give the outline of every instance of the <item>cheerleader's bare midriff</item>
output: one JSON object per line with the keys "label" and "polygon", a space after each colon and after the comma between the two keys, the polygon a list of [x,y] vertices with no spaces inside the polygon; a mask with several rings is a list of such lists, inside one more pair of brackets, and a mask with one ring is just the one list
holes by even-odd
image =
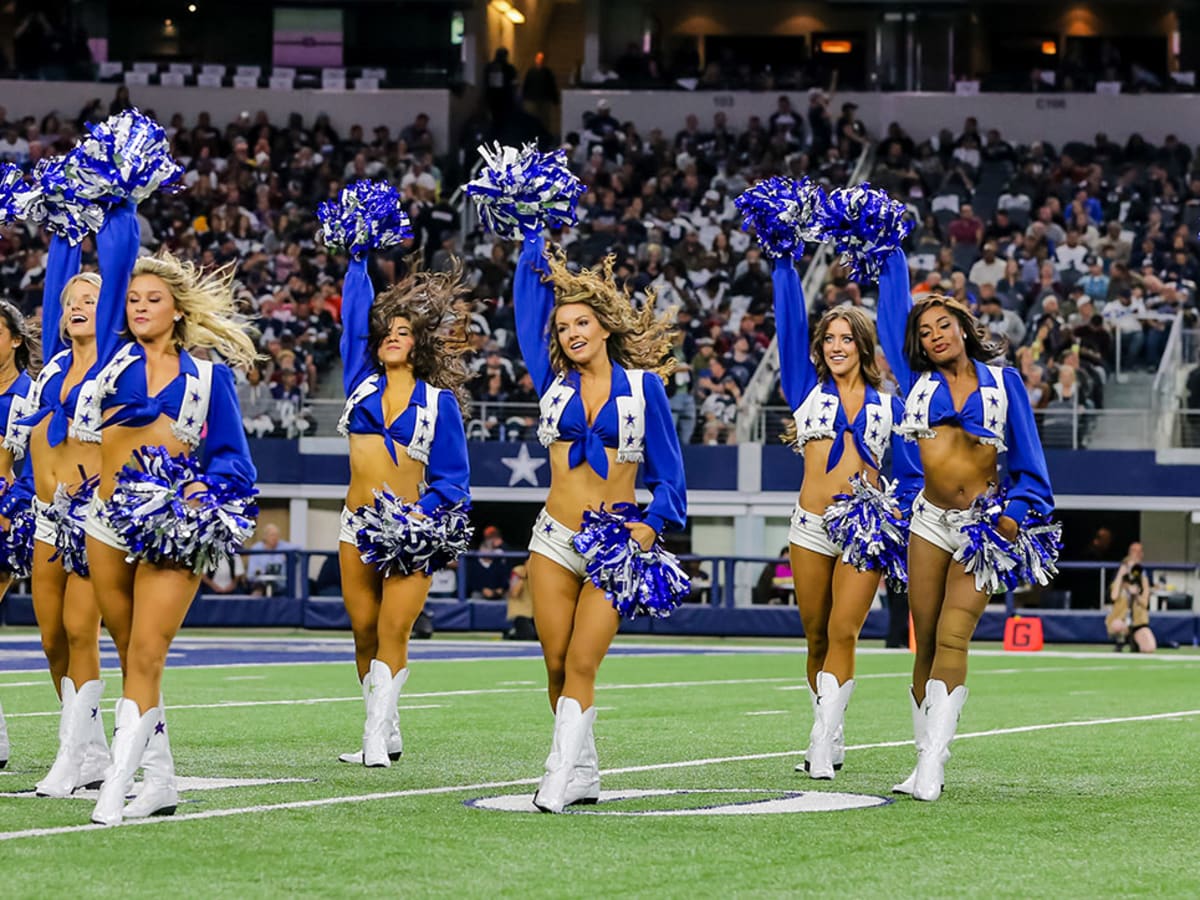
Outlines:
{"label": "cheerleader's bare midriff", "polygon": [[942,425],[934,428],[937,437],[920,439],[920,454],[925,477],[924,492],[930,503],[945,509],[967,509],[975,498],[987,492],[997,479],[997,451],[995,447],[981,442],[977,437],[954,425]]}
{"label": "cheerleader's bare midriff", "polygon": [[45,418],[31,430],[28,449],[28,453],[33,462],[35,488],[38,499],[47,503],[53,501],[58,484],[63,484],[73,491],[81,482],[80,469],[90,474],[98,472],[101,466],[101,453],[99,444],[83,442],[69,437],[57,446],[51,446],[47,438],[51,418]]}
{"label": "cheerleader's bare midriff", "polygon": [[175,436],[172,430],[175,421],[164,413],[153,423],[144,427],[112,426],[104,429],[100,460],[100,483],[96,494],[105,501],[113,494],[116,475],[125,465],[133,463],[137,451],[149,446],[163,446],[173,457],[180,454],[193,455],[194,449]]}
{"label": "cheerleader's bare midriff", "polygon": [[859,475],[872,485],[879,486],[879,473],[862,460],[851,434],[847,432],[837,438],[845,443],[842,457],[832,471],[826,472],[829,456],[834,446],[834,439],[818,438],[809,440],[804,449],[804,476],[799,497],[799,506],[805,510],[822,511],[833,503],[835,495],[854,493],[850,480],[852,476]]}
{"label": "cheerleader's bare midriff", "polygon": [[569,462],[569,441],[559,441],[550,446],[551,488],[545,504],[548,514],[563,525],[576,530],[580,527],[584,510],[597,510],[602,502],[609,508],[615,503],[634,502],[638,465],[634,463],[618,463],[616,459],[617,451],[611,447],[604,450],[608,459],[608,478],[602,478],[586,463],[571,469]]}
{"label": "cheerleader's bare midriff", "polygon": [[425,479],[425,465],[409,456],[403,447],[396,446],[397,460],[393,462],[382,435],[352,433],[349,438],[350,481],[346,498],[346,506],[351,510],[370,504],[374,501],[373,491],[386,487],[400,499],[414,503],[420,498],[420,485]]}

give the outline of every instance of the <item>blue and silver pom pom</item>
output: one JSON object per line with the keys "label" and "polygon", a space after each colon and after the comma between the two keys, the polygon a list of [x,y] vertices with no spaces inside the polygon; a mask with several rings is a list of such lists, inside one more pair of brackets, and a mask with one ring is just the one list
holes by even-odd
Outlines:
{"label": "blue and silver pom pom", "polygon": [[86,551],[86,536],[83,525],[87,510],[99,481],[98,475],[86,479],[72,492],[66,485],[60,484],[46,513],[47,517],[54,525],[56,549],[49,561],[61,561],[66,572],[86,577],[90,575]]}
{"label": "blue and silver pom pom", "polygon": [[901,585],[907,583],[908,522],[894,514],[899,505],[894,495],[895,485],[883,481],[883,488],[877,487],[859,475],[851,477],[852,494],[835,494],[834,501],[823,514],[824,527],[831,541],[843,549],[841,559],[861,571],[881,571],[892,585]]}
{"label": "blue and silver pom pom", "polygon": [[474,531],[468,518],[469,508],[466,504],[440,507],[429,513],[385,490],[375,490],[373,504],[360,507],[351,513],[349,521],[362,561],[375,566],[385,577],[422,573],[429,574],[444,568],[469,549]]}
{"label": "blue and silver pom pom", "polygon": [[202,474],[195,459],[180,455],[173,457],[162,447],[149,446],[134,453],[134,461],[119,471],[113,496],[102,506],[101,518],[129,547],[127,559],[187,568],[196,573],[211,572],[223,561],[232,558],[254,531],[258,508],[254,500],[257,490],[246,491]]}
{"label": "blue and silver pom pom", "polygon": [[99,231],[105,221],[105,208],[93,200],[84,197],[71,173],[73,167],[66,156],[40,159],[33,172],[33,184],[17,193],[18,217],[32,224],[39,225],[76,246],[89,234]]}
{"label": "blue and silver pom pom", "polygon": [[1012,542],[999,533],[998,522],[1006,507],[1006,494],[1002,489],[977,498],[968,510],[963,511],[960,529],[963,542],[953,559],[963,564],[966,571],[975,575],[977,590],[995,594],[1015,589],[1023,584],[1046,585],[1057,573],[1057,560],[1061,545],[1061,525],[1041,516],[1031,514]]}
{"label": "blue and silver pom pom", "polygon": [[646,615],[664,619],[689,596],[690,579],[680,566],[678,560],[657,541],[650,551],[643,550],[625,526],[642,520],[642,513],[635,504],[617,503],[610,510],[585,510],[580,531],[572,538],[575,549],[585,558],[587,576],[603,593],[621,617],[630,618]]}
{"label": "blue and silver pom pom", "polygon": [[[32,568],[36,516],[33,507],[31,498],[23,501],[17,509],[13,510],[9,520],[9,528],[0,532],[0,574],[16,579],[28,577]],[[0,498],[14,485],[0,477]]]}
{"label": "blue and silver pom pom", "polygon": [[886,258],[901,245],[912,229],[913,223],[904,204],[893,200],[882,190],[870,188],[869,184],[863,184],[837,189],[830,193],[821,211],[822,224],[820,228],[823,240],[832,242],[834,251],[848,269],[850,278],[860,281],[870,281],[879,279]]}
{"label": "blue and silver pom pom", "polygon": [[749,232],[752,227],[764,252],[772,259],[796,258],[802,256],[805,242],[821,241],[821,229],[824,219],[822,212],[827,201],[824,189],[805,177],[799,180],[777,176],[760,181],[740,194],[733,202],[743,217],[742,231]]}
{"label": "blue and silver pom pom", "polygon": [[398,245],[413,236],[409,218],[402,208],[401,198],[396,188],[385,182],[361,180],[344,187],[337,201],[326,201],[318,206],[317,216],[321,223],[321,239],[328,248],[344,250],[350,257],[359,258],[371,250]]}
{"label": "blue and silver pom pom", "polygon": [[131,201],[136,205],[159,190],[178,180],[183,173],[183,167],[171,156],[169,140],[163,127],[134,108],[109,117],[103,122],[88,128],[90,132],[67,157],[67,170],[76,183],[78,195],[94,202],[108,204]]}
{"label": "blue and silver pom pom", "polygon": [[468,184],[466,191],[474,200],[482,221],[488,230],[505,240],[519,240],[529,234],[536,234],[546,227],[575,224],[576,220],[576,205],[585,188],[576,176],[569,171],[566,154],[561,149],[543,155],[530,143],[519,149],[496,144],[491,148],[480,146],[479,152],[486,164],[477,178]]}
{"label": "blue and silver pom pom", "polygon": [[18,167],[11,163],[0,163],[0,224],[5,224],[23,218],[24,212],[24,205],[21,201],[22,197],[28,190],[23,173]]}

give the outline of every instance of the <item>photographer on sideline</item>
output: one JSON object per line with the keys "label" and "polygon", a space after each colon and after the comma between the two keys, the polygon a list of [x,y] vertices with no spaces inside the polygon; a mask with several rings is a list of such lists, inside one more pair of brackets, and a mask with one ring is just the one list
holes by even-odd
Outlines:
{"label": "photographer on sideline", "polygon": [[1150,591],[1149,580],[1143,568],[1143,550],[1140,542],[1133,542],[1110,588],[1111,609],[1106,618],[1106,626],[1109,635],[1115,642],[1115,649],[1117,653],[1127,644],[1137,653],[1153,653],[1157,648],[1157,642],[1149,624],[1149,611]]}

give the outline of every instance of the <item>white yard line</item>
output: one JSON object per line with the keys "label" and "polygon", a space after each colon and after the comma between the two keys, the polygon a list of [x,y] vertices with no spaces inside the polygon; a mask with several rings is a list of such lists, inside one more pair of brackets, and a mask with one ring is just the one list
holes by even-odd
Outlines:
{"label": "white yard line", "polygon": [[[538,777],[507,781],[487,782],[333,797],[187,813],[168,817],[127,820],[117,827],[133,827],[162,826],[179,822],[385,800],[480,791],[533,785],[539,782]],[[960,734],[956,740],[960,740],[1070,728],[1152,721],[1200,716],[1200,709],[1112,718],[1049,723]],[[707,758],[607,769],[602,773],[607,776],[800,756],[804,751],[796,749],[785,751],[724,757]],[[79,825],[0,832],[0,841],[68,834],[102,829],[107,826],[85,824]],[[849,746],[845,749],[855,751],[912,745],[911,739]]]}

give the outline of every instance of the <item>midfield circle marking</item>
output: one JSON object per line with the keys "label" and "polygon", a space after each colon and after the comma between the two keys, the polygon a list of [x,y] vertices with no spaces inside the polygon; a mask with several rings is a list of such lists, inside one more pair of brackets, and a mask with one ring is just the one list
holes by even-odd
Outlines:
{"label": "midfield circle marking", "polygon": [[[893,802],[891,798],[861,794],[815,791],[793,791],[770,789],[694,789],[684,790],[662,789],[629,789],[602,792],[597,805],[569,807],[566,812],[577,815],[645,817],[712,815],[748,815],[829,812],[887,806]],[[656,797],[674,797],[688,795],[730,795],[736,797],[748,795],[770,795],[757,799],[736,799],[707,803],[699,807],[641,810],[603,809],[606,805],[628,800]],[[527,792],[470,799],[463,803],[468,807],[498,812],[538,813],[532,802],[532,795]]]}

